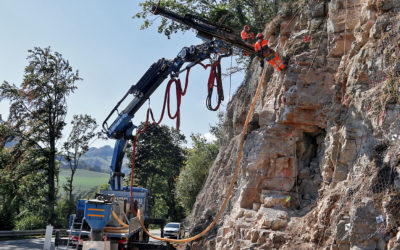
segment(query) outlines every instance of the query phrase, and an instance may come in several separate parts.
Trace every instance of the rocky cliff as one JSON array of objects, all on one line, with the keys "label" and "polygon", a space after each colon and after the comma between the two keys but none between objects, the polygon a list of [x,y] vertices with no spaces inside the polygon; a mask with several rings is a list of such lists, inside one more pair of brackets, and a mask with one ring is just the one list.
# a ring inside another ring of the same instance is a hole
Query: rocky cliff
[{"label": "rocky cliff", "polygon": [[[266,26],[265,33],[270,45],[284,58],[289,67],[286,72],[278,73],[269,68],[246,137],[239,177],[229,204],[217,225],[202,240],[191,245],[192,249],[400,249],[400,93],[400,25],[400,0],[318,0],[300,2],[282,8],[278,16]],[[248,110],[261,76],[261,69],[255,60],[243,83],[228,106],[224,127],[224,144],[213,166],[193,209],[193,234],[205,228],[214,218],[222,203],[231,180],[237,157],[240,137]]]}]

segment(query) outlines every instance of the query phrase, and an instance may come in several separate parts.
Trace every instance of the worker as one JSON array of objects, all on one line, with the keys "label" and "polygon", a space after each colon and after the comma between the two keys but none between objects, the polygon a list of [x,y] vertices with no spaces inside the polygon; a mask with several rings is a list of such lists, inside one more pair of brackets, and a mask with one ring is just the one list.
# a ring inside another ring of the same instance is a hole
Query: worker
[{"label": "worker", "polygon": [[241,38],[246,42],[251,42],[252,39],[254,39],[254,33],[249,33],[250,29],[251,28],[247,25],[245,25],[241,33]]},{"label": "worker", "polygon": [[274,67],[275,70],[280,71],[284,69],[285,69],[285,65],[284,65],[279,57],[276,52],[275,52],[268,47],[268,41],[264,38],[263,34],[260,33],[256,35],[257,41],[254,45],[254,48],[256,53],[259,58],[261,67],[265,66],[264,65],[264,59],[266,59],[269,64]]}]

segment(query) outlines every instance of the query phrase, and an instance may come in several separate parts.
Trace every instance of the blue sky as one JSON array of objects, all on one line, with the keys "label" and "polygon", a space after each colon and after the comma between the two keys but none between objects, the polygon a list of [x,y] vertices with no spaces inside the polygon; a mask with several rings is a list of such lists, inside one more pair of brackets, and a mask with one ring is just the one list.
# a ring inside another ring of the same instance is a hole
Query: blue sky
[{"label": "blue sky", "polygon": [[[59,52],[69,61],[73,68],[78,70],[83,80],[77,83],[78,89],[68,99],[68,108],[67,123],[74,114],[89,114],[96,118],[97,122],[101,124],[106,116],[128,89],[139,80],[144,73],[152,64],[162,57],[172,60],[183,47],[202,43],[201,39],[195,38],[195,33],[190,31],[183,34],[175,34],[169,39],[157,32],[156,26],[146,30],[139,30],[142,20],[132,19],[133,15],[139,11],[139,1],[132,1],[122,0],[118,1],[90,0],[80,1],[76,0],[64,1],[38,0],[34,1],[10,0],[2,0],[0,4],[0,82],[7,81],[19,86],[22,81],[28,50],[36,46],[43,47],[51,46],[52,50]],[[210,124],[215,124],[217,120],[217,113],[207,110],[205,104],[206,92],[209,70],[205,71],[200,67],[195,67],[191,72],[188,93],[183,97],[181,109],[181,130],[188,138],[191,133],[199,133],[204,134],[208,132]],[[151,106],[157,118],[159,116],[167,79],[151,97]],[[145,112],[148,105],[144,104],[133,120],[135,125],[145,120]],[[241,83],[243,75],[237,74],[232,77],[232,94]],[[5,120],[9,104],[3,100],[0,104],[0,113]],[[223,79],[226,103],[228,99],[229,85],[229,78]],[[101,146],[105,144],[114,145],[113,141],[95,141],[92,146]],[[223,67],[230,67],[231,59],[227,58],[222,61]],[[164,118],[163,124],[170,126],[175,126],[175,122]],[[64,132],[65,136],[70,131],[68,126]],[[221,106],[221,110],[225,110],[225,106]],[[180,78],[184,80],[184,73]]]}]

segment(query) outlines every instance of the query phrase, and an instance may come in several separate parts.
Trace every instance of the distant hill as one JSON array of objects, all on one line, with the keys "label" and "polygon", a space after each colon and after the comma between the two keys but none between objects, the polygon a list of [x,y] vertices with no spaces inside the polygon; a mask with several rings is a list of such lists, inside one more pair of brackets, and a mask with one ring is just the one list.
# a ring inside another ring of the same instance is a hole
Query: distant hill
[{"label": "distant hill", "polygon": [[[109,167],[111,163],[113,149],[112,147],[107,145],[99,148],[95,147],[91,147],[88,151],[88,152],[83,155],[80,160],[79,163],[78,169],[83,169],[98,172],[108,173],[109,171]],[[60,161],[61,165],[61,169],[69,169],[69,167],[67,163],[63,157],[59,157],[58,160]]]},{"label": "distant hill", "polygon": [[87,153],[82,156],[81,161],[79,168],[83,169],[87,169],[99,172],[109,172],[109,167],[111,163],[113,151],[112,147],[107,145],[99,148],[93,147],[91,147]]},{"label": "distant hill", "polygon": [[107,145],[100,148],[92,147],[88,150],[88,152],[83,156],[88,157],[112,157],[113,149],[111,146]]},{"label": "distant hill", "polygon": [[[78,168],[80,169],[84,169],[92,171],[108,173],[110,172],[110,166],[112,158],[113,152],[113,148],[108,145],[99,148],[95,147],[91,147],[86,154],[81,157],[80,162]],[[61,163],[63,169],[68,168],[64,159],[59,159]],[[126,157],[123,162],[123,172],[126,172],[127,170],[125,167],[127,161]]]},{"label": "distant hill", "polygon": [[[95,147],[91,147],[86,154],[81,157],[78,169],[84,169],[97,172],[105,173],[109,173],[113,154],[113,148],[108,145],[99,148]],[[57,159],[61,164],[61,169],[69,169],[67,163],[63,157],[59,156]],[[122,170],[125,174],[129,171],[126,169],[127,159],[126,157],[123,162],[123,166]],[[16,141],[12,141],[5,144],[6,148],[8,148],[16,144]]]}]

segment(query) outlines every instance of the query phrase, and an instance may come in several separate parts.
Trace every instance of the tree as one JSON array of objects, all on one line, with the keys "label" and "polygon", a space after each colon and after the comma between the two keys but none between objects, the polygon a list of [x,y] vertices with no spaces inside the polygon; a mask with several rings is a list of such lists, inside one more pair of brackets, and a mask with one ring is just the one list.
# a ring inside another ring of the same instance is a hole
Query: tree
[{"label": "tree", "polygon": [[[149,124],[146,132],[142,134],[138,137],[137,144],[135,164],[134,175],[134,184],[148,189],[150,194],[149,205],[151,209],[152,216],[161,217],[165,217],[169,216],[170,219],[179,220],[182,216],[175,198],[174,192],[176,179],[185,161],[184,152],[181,146],[185,141],[185,137],[176,130],[163,125],[159,126],[153,124]],[[139,130],[143,128],[143,122],[138,128]],[[128,152],[130,160],[133,153]],[[129,165],[131,167],[131,160]],[[130,176],[129,174],[128,181]]]},{"label": "tree", "polygon": [[36,47],[32,50],[28,50],[29,54],[27,58],[29,63],[25,70],[23,81],[20,87],[4,82],[0,87],[0,100],[7,99],[11,102],[9,116],[7,120],[8,127],[20,143],[26,143],[28,148],[33,148],[45,156],[47,164],[43,169],[46,175],[47,193],[48,223],[52,223],[55,218],[54,207],[56,199],[56,195],[55,178],[57,173],[56,162],[56,155],[57,153],[56,144],[61,137],[61,133],[65,125],[65,118],[67,111],[66,97],[73,92],[76,88],[75,82],[80,80],[78,71],[74,72],[68,61],[64,59],[60,53],[56,52],[52,53],[50,46],[44,49]]},{"label": "tree", "polygon": [[216,140],[210,142],[200,135],[199,134],[190,136],[194,147],[187,150],[187,159],[183,168],[182,168],[176,183],[176,195],[179,202],[185,210],[186,214],[190,214],[190,213],[195,202],[198,194],[202,188],[207,178],[210,168],[218,154],[220,148],[223,144],[223,135],[224,113],[219,111],[218,116],[218,122],[214,125],[210,125],[210,133],[215,136]]},{"label": "tree", "polygon": [[[69,193],[69,199],[72,204],[74,200],[73,195],[73,183],[74,175],[78,167],[81,156],[86,153],[89,149],[89,144],[96,135],[95,131],[98,127],[95,119],[90,116],[86,114],[84,115],[74,115],[71,123],[72,125],[72,129],[69,135],[67,141],[63,145],[64,157],[66,161],[67,161],[71,171],[71,174],[67,181],[66,185],[64,187],[65,191]],[[69,213],[73,213],[70,210]]]},{"label": "tree", "polygon": [[[291,2],[294,0],[274,0],[270,1],[260,0],[222,0],[218,1],[188,0],[148,0],[141,3],[142,11],[137,13],[133,18],[141,18],[145,20],[141,28],[145,29],[154,24],[154,20],[150,19],[149,15],[151,11],[152,6],[159,4],[164,7],[181,15],[190,14],[194,14],[210,21],[225,25],[236,31],[238,34],[245,24],[250,25],[255,33],[263,31],[266,23],[272,19],[279,12],[279,6],[284,2]],[[189,29],[188,27],[166,19],[167,18],[162,18],[158,30],[159,33],[164,33],[169,39],[172,33],[176,33],[179,31],[185,31]]]},{"label": "tree", "polygon": [[[12,133],[9,133],[9,130],[3,122],[0,126],[0,142],[2,150],[0,152],[0,229],[9,230],[15,227],[19,229],[32,229],[39,228],[45,225],[45,215],[47,215],[46,202],[44,198],[46,193],[45,182],[45,176],[42,170],[47,164],[43,151],[31,146],[27,143],[22,141],[12,141],[14,138]],[[8,149],[3,145],[8,144]],[[36,218],[36,220],[31,219]]]},{"label": "tree", "polygon": [[[14,226],[14,220],[13,220],[15,213],[13,203],[13,186],[8,179],[4,175],[0,175],[0,230],[11,230]],[[4,173],[3,172],[3,168],[9,165],[10,160],[10,156],[8,152],[4,146],[0,146],[0,174]]]},{"label": "tree", "polygon": [[196,200],[197,195],[202,188],[205,182],[209,172],[210,167],[213,163],[219,151],[219,146],[217,142],[207,142],[206,139],[197,134],[198,135],[192,135],[191,137],[193,144],[193,148],[188,150],[187,160],[184,167],[180,173],[177,180],[176,189],[176,196],[179,202],[185,210],[187,214],[189,214]]}]

